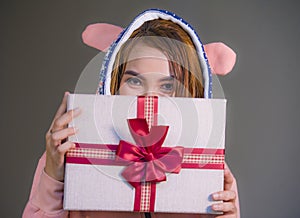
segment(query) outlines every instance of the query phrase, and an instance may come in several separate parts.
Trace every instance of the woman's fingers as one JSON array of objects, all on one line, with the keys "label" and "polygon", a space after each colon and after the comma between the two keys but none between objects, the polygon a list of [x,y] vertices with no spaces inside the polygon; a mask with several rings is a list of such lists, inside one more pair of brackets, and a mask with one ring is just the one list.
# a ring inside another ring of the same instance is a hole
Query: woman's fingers
[{"label": "woman's fingers", "polygon": [[235,179],[229,168],[225,162],[224,175],[224,191],[217,192],[212,195],[213,200],[219,201],[223,201],[223,203],[217,203],[212,205],[212,209],[216,211],[220,211],[225,213],[224,214],[217,217],[218,218],[226,218],[237,217],[237,212],[236,201],[237,195],[235,191],[231,190],[232,187],[235,181]]},{"label": "woman's fingers", "polygon": [[63,99],[60,106],[59,107],[54,117],[54,120],[61,116],[61,115],[65,113],[67,106],[67,100],[69,93],[70,92],[65,92],[64,95]]},{"label": "woman's fingers", "polygon": [[232,217],[235,217],[237,209],[235,204],[236,194],[234,191],[222,191],[220,192],[215,193],[212,195],[213,199],[213,200],[217,200],[224,201],[223,203],[219,203],[215,204],[212,205],[212,209],[216,211],[221,211],[225,213],[224,216],[220,216],[220,218],[225,218],[227,214],[230,218],[231,216],[229,215],[235,215]]},{"label": "woman's fingers", "polygon": [[70,110],[54,120],[54,122],[52,126],[51,133],[54,133],[62,129],[71,122],[73,118],[78,116],[80,113],[80,109],[78,108],[74,108],[76,109]]},{"label": "woman's fingers", "polygon": [[49,130],[46,134],[46,159],[45,172],[50,176],[55,179],[59,181],[63,181],[64,175],[64,168],[65,154],[70,148],[75,147],[75,143],[68,141],[64,142],[68,137],[75,134],[78,131],[72,127],[67,127],[74,117],[77,117],[80,113],[80,109],[78,108],[66,112],[67,104],[68,92],[65,92],[63,99],[56,113]]},{"label": "woman's fingers", "polygon": [[75,146],[74,142],[68,141],[64,143],[59,146],[58,145],[57,152],[63,155],[70,149],[75,147]]},{"label": "woman's fingers", "polygon": [[223,202],[225,203],[221,203],[212,205],[212,209],[216,211],[226,212],[230,212],[234,213],[236,210],[235,204],[232,202]]},{"label": "woman's fingers", "polygon": [[215,200],[230,201],[235,200],[236,196],[236,193],[233,191],[221,191],[216,193],[215,193],[211,196],[213,196],[213,200]]},{"label": "woman's fingers", "polygon": [[78,129],[71,127],[67,128],[66,128],[55,132],[51,134],[51,141],[53,146],[57,146],[60,145],[61,141],[72,135],[74,135],[78,130]]},{"label": "woman's fingers", "polygon": [[55,115],[51,124],[48,132],[51,133],[52,133],[53,125],[54,121],[65,113],[67,108],[67,100],[69,93],[70,92],[66,92],[65,91],[64,96],[60,105]]},{"label": "woman's fingers", "polygon": [[63,181],[64,177],[64,154],[71,148],[75,147],[75,145],[73,142],[69,141],[66,142],[58,146],[57,149],[53,149],[47,150],[46,160],[46,164],[44,169],[47,174],[51,177],[58,181]]}]

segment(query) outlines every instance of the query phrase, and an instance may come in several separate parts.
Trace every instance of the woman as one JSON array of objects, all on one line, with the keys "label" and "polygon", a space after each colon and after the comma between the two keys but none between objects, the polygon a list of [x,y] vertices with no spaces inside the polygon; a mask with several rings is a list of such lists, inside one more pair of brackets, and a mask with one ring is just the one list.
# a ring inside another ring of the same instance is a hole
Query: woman
[{"label": "woman", "polygon": [[[211,98],[211,79],[210,68],[205,55],[202,44],[193,29],[187,23],[177,16],[166,11],[154,10],[147,10],[135,18],[128,28],[124,30],[113,44],[108,52],[100,74],[99,94],[142,95],[152,95],[178,97],[186,97]],[[64,139],[75,134],[76,130],[66,126],[71,122],[72,118],[80,115],[80,109],[73,110],[66,112],[67,92],[63,100],[46,135],[46,152],[40,160],[35,175],[29,200],[23,213],[23,217],[158,217],[210,217],[210,215],[184,214],[148,213],[102,212],[78,211],[63,211],[63,203],[64,155],[70,148],[75,147],[73,143]],[[226,165],[224,177],[224,190],[212,195],[214,200],[221,200],[225,202],[211,205],[213,210],[224,212],[220,217],[239,217],[239,208],[236,183],[234,177]]]}]

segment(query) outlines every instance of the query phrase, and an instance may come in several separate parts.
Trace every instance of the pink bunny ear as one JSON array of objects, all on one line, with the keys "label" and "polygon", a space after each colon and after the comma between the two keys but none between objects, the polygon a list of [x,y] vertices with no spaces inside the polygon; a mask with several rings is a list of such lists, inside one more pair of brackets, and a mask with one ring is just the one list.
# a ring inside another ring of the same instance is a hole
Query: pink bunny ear
[{"label": "pink bunny ear", "polygon": [[83,42],[89,46],[105,52],[122,31],[124,29],[123,28],[111,24],[101,23],[97,23],[95,24],[91,24],[86,27],[82,34],[82,38]]},{"label": "pink bunny ear", "polygon": [[207,55],[208,60],[212,70],[213,75],[214,74],[221,75],[225,75],[229,73],[231,71],[235,64],[236,60],[236,55],[234,51],[223,43],[219,42],[215,43],[211,43],[204,45],[204,49]]}]

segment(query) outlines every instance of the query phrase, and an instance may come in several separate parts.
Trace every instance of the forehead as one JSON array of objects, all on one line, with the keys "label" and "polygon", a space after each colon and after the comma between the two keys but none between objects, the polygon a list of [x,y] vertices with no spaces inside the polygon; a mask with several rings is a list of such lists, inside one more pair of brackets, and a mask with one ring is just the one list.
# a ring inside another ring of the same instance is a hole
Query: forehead
[{"label": "forehead", "polygon": [[137,43],[131,50],[129,53],[129,55],[127,61],[132,61],[138,59],[148,58],[159,59],[163,60],[168,61],[168,59],[164,53],[160,50],[156,48],[151,47],[143,43]]},{"label": "forehead", "polygon": [[158,73],[165,75],[170,75],[169,68],[169,62],[166,56],[158,49],[142,44],[137,44],[131,51],[129,54],[125,70],[130,70],[134,71],[138,73],[149,73],[153,72]]}]

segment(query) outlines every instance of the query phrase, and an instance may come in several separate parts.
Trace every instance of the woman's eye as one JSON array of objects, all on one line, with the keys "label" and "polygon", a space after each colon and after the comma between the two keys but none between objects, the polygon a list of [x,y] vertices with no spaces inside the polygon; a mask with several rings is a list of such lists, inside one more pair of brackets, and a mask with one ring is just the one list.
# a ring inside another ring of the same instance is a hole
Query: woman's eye
[{"label": "woman's eye", "polygon": [[161,89],[166,92],[172,92],[174,87],[174,84],[172,83],[168,83],[161,85]]},{"label": "woman's eye", "polygon": [[142,84],[141,80],[135,77],[132,77],[128,79],[127,78],[126,83],[132,86],[141,86]]}]

